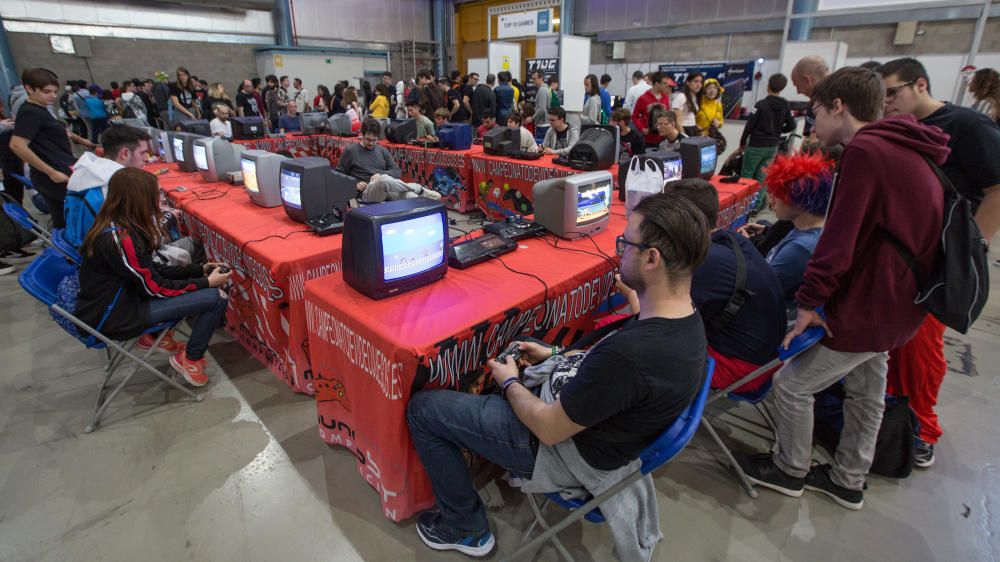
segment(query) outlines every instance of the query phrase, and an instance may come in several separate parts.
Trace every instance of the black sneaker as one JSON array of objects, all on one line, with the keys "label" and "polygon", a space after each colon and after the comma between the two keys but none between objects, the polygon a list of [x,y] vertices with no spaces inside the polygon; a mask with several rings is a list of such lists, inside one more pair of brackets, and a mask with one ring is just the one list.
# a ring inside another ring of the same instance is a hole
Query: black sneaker
[{"label": "black sneaker", "polygon": [[488,555],[493,549],[495,545],[495,540],[489,528],[477,534],[462,535],[448,527],[439,512],[429,511],[420,515],[416,526],[419,538],[430,548],[438,551],[455,550],[467,555],[475,557],[482,557]]},{"label": "black sneaker", "polygon": [[863,491],[849,489],[837,484],[831,479],[831,464],[815,465],[806,478],[805,488],[825,494],[843,507],[853,510],[860,510],[863,506]]},{"label": "black sneaker", "polygon": [[7,275],[15,272],[16,270],[15,266],[2,261],[0,261],[0,276]]},{"label": "black sneaker", "polygon": [[797,478],[788,475],[775,465],[770,453],[753,454],[734,452],[734,456],[749,480],[755,484],[768,488],[791,497],[802,497],[806,478]]},{"label": "black sneaker", "polygon": [[934,445],[914,436],[915,446],[915,466],[921,468],[927,468],[932,466],[935,462],[934,449]]}]

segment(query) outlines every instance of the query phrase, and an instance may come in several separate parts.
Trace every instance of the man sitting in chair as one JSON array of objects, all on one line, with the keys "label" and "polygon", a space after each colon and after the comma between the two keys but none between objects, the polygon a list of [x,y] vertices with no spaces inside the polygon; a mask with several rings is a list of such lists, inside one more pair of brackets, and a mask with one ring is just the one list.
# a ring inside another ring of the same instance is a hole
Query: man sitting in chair
[{"label": "man sitting in chair", "polygon": [[387,149],[379,144],[380,125],[375,119],[369,118],[364,120],[361,127],[361,142],[349,145],[343,152],[336,169],[359,180],[357,185],[358,200],[367,203],[379,203],[389,200],[418,197],[440,200],[440,194],[415,183],[404,182],[400,179],[402,172]]},{"label": "man sitting in chair", "polygon": [[[476,395],[446,390],[418,391],[408,403],[408,423],[418,453],[430,477],[438,510],[421,513],[416,529],[423,542],[434,550],[456,550],[471,556],[486,556],[495,544],[484,508],[468,471],[463,450],[471,450],[522,478],[522,489],[531,492],[553,492],[572,487],[597,495],[637,469],[639,455],[690,405],[704,381],[707,345],[701,318],[691,303],[691,277],[707,253],[709,244],[708,223],[696,206],[676,194],[658,194],[642,200],[630,217],[624,234],[616,239],[623,281],[635,290],[642,313],[583,338],[597,342],[584,352],[569,352],[536,343],[520,342],[520,365],[509,357],[487,363],[500,390],[500,394]],[[645,477],[602,505],[614,538],[616,556],[624,560],[648,560],[661,535],[652,480]],[[519,367],[527,367],[522,379]]]}]

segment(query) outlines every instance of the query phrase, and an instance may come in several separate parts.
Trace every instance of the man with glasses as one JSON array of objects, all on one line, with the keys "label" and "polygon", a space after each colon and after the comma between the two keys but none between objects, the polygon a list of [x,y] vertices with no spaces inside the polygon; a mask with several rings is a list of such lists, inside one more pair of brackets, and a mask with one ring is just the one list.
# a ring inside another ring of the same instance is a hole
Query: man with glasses
[{"label": "man with glasses", "polygon": [[[484,507],[470,477],[463,450],[470,450],[522,477],[522,490],[538,493],[578,487],[596,495],[636,469],[639,455],[693,400],[705,377],[706,345],[701,317],[690,301],[691,275],[705,257],[709,244],[707,219],[692,203],[674,194],[657,194],[641,200],[630,216],[624,234],[617,239],[622,281],[636,291],[642,312],[584,337],[573,352],[533,342],[520,341],[520,359],[495,359],[486,363],[501,392],[484,396],[447,390],[416,391],[408,405],[407,418],[414,444],[431,482],[438,510],[421,513],[416,526],[419,538],[433,550],[456,550],[474,557],[489,555],[495,543]],[[661,535],[652,480],[648,476],[635,484],[628,494],[615,496],[600,507],[609,523],[617,557],[622,560],[649,560]],[[522,376],[518,370],[534,366]]]},{"label": "man with glasses", "polygon": [[[943,189],[927,160],[942,165],[948,155],[947,136],[938,129],[923,125],[910,115],[896,115],[881,120],[885,90],[879,74],[860,67],[844,67],[819,82],[812,91],[812,105],[816,118],[816,136],[825,147],[845,145],[835,191],[830,202],[826,224],[794,299],[798,304],[796,322],[783,341],[785,346],[811,326],[823,326],[828,337],[786,363],[774,377],[771,394],[777,437],[773,454],[741,455],[737,460],[752,482],[792,497],[801,497],[805,488],[824,494],[846,509],[861,510],[866,476],[873,460],[885,402],[888,352],[911,340],[927,314],[916,302],[918,283],[896,245],[909,249],[919,270],[930,272],[938,260],[944,211]],[[844,425],[832,464],[812,466],[814,394],[843,379],[844,394]]]},{"label": "man with glasses", "polygon": [[[952,150],[941,167],[959,193],[970,201],[977,223],[988,243],[1000,228],[1000,130],[992,120],[976,111],[933,98],[926,69],[917,59],[901,58],[889,62],[881,68],[886,95],[885,115],[911,114],[924,124],[938,127],[949,135],[948,146]],[[943,432],[934,409],[947,367],[943,351],[945,326],[929,314],[915,337],[904,346],[891,352],[888,377],[890,393],[909,396],[911,407],[920,423],[919,433],[915,436],[916,450],[916,467],[927,468],[934,463],[934,447]]]},{"label": "man with glasses", "polygon": [[548,110],[547,114],[548,122],[550,126],[545,135],[542,145],[544,154],[566,155],[576,143],[579,139],[580,132],[578,128],[569,125],[566,120],[566,113],[564,109],[560,107],[553,107]]},{"label": "man with glasses", "polygon": [[408,183],[401,180],[402,171],[384,146],[378,144],[380,133],[380,126],[378,120],[368,118],[363,121],[361,128],[361,142],[348,146],[343,152],[336,169],[359,180],[357,186],[359,200],[365,203],[376,203],[405,198],[422,197],[439,200],[441,195],[414,183]]}]

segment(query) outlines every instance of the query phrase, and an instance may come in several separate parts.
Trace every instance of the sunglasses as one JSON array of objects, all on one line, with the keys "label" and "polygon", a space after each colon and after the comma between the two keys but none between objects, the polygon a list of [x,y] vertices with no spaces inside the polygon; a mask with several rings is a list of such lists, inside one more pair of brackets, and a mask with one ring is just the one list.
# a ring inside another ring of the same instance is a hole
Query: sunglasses
[{"label": "sunglasses", "polygon": [[895,98],[899,91],[902,89],[912,85],[917,81],[915,79],[900,85],[891,87],[887,87],[885,91],[885,99],[891,99]]},{"label": "sunglasses", "polygon": [[647,244],[628,241],[623,235],[618,235],[615,240],[616,244],[616,254],[619,256],[623,256],[626,246],[633,246],[638,248],[642,250],[650,248],[651,246]]}]

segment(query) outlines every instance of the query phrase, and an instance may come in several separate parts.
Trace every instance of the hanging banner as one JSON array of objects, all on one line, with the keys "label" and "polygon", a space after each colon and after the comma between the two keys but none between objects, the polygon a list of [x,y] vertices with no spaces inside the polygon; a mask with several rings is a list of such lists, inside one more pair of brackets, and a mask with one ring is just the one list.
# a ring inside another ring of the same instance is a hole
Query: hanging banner
[{"label": "hanging banner", "polygon": [[691,63],[663,64],[658,66],[658,70],[669,74],[675,81],[679,88],[690,73],[699,72],[703,74],[705,79],[714,78],[718,80],[725,90],[722,98],[725,114],[731,117],[738,115],[741,109],[743,95],[744,91],[752,91],[756,61],[750,60],[744,61]]},{"label": "hanging banner", "polygon": [[498,17],[497,37],[501,39],[506,38],[532,36],[553,33],[553,18],[552,9],[534,11],[500,15]]},{"label": "hanging banner", "polygon": [[551,77],[558,77],[559,69],[559,58],[536,58],[534,59],[525,59],[527,75],[530,77],[533,71],[540,70],[546,80]]}]

